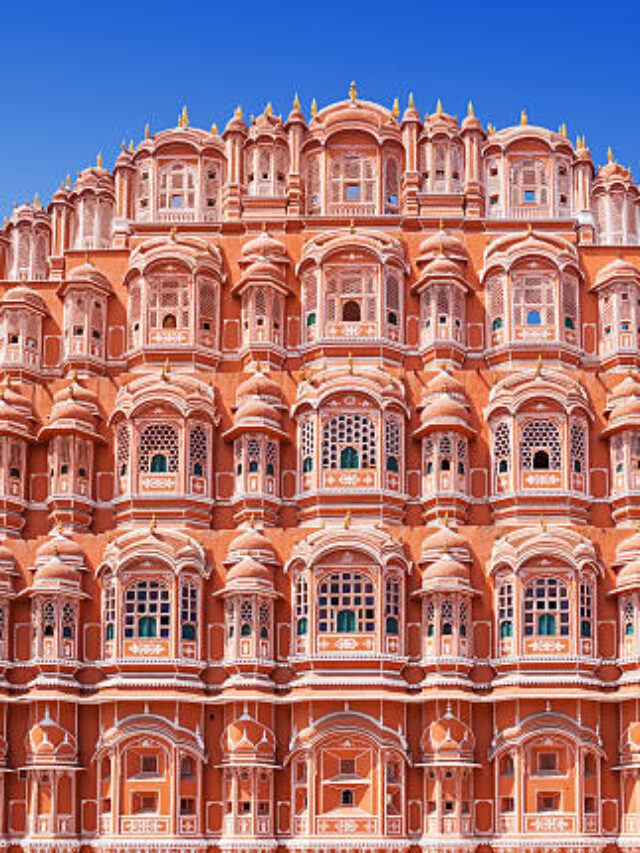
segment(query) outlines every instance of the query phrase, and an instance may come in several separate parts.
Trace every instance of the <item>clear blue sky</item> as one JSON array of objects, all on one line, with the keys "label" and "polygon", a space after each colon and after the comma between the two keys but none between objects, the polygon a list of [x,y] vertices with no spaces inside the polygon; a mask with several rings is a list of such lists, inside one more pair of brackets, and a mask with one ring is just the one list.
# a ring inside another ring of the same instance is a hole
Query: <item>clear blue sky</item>
[{"label": "clear blue sky", "polygon": [[98,149],[111,168],[122,139],[139,141],[146,121],[155,130],[175,124],[179,109],[186,102],[192,124],[208,128],[214,121],[222,128],[239,102],[247,115],[259,112],[270,99],[277,112],[287,113],[297,90],[306,113],[314,95],[320,106],[346,96],[351,78],[356,78],[360,97],[391,105],[396,95],[403,106],[413,90],[419,111],[433,111],[439,96],[446,111],[462,117],[470,97],[481,120],[500,127],[517,122],[524,106],[532,122],[556,128],[564,120],[571,138],[584,133],[596,163],[603,163],[610,143],[616,157],[640,178],[640,111],[637,106],[640,75],[640,0],[600,3],[541,0],[448,0],[396,1],[324,0],[315,3],[242,0],[96,2],[4,0],[0,22],[0,216],[37,192],[47,203],[62,178],[94,163]]}]

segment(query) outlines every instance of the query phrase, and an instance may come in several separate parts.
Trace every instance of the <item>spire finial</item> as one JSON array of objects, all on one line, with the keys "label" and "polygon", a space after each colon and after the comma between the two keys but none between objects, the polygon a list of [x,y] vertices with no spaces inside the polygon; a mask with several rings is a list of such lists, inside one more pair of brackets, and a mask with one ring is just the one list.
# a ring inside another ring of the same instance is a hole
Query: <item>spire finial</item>
[{"label": "spire finial", "polygon": [[312,99],[311,108],[311,117],[314,118],[317,116],[318,110],[317,103],[315,98]]},{"label": "spire finial", "polygon": [[274,115],[273,114],[273,107],[271,102],[268,102],[265,108],[265,115],[270,116]]},{"label": "spire finial", "polygon": [[350,526],[351,522],[351,510],[347,510],[345,514],[343,525],[345,530],[348,530]]},{"label": "spire finial", "polygon": [[148,123],[145,126],[144,134],[144,138],[147,139],[151,138],[150,137],[150,127]]},{"label": "spire finial", "polygon": [[541,353],[538,358],[535,375],[537,376],[535,377],[540,377],[542,372],[542,369],[543,361]]},{"label": "spire finial", "polygon": [[399,102],[398,98],[395,98],[393,103],[392,110],[392,116],[396,119],[399,117],[400,113]]},{"label": "spire finial", "polygon": [[185,128],[189,126],[189,118],[187,109],[186,105],[183,105],[183,107],[181,115],[181,122],[182,122],[181,126]]},{"label": "spire finial", "polygon": [[607,155],[608,163],[611,164],[614,162],[613,151],[612,153],[612,148],[613,147],[609,146],[607,151]]},{"label": "spire finial", "polygon": [[414,97],[413,92],[410,92],[408,98],[408,107],[413,109],[415,106]]},{"label": "spire finial", "polygon": [[132,139],[131,138],[129,145],[129,152],[132,153],[134,152],[134,143]]},{"label": "spire finial", "polygon": [[443,526],[448,529],[449,523],[449,514],[448,510],[444,512],[443,522]]},{"label": "spire finial", "polygon": [[521,112],[520,120],[520,124],[523,125],[527,125],[528,123],[528,117],[526,111],[523,109]]},{"label": "spire finial", "polygon": [[440,98],[438,98],[436,109],[436,113],[439,117],[443,115],[443,110],[442,103]]},{"label": "spire finial", "polygon": [[356,232],[356,228],[355,221],[352,217],[352,219],[350,219],[349,229],[350,227],[350,233],[353,234]]},{"label": "spire finial", "polygon": [[353,356],[351,352],[352,351],[349,351],[348,356],[348,365],[349,375],[353,375]]},{"label": "spire finial", "polygon": [[34,196],[33,205],[34,207],[38,208],[40,205],[39,197],[37,191]]},{"label": "spire finial", "polygon": [[242,107],[238,104],[234,113],[234,117],[237,119],[241,119],[243,118],[243,114]]},{"label": "spire finial", "polygon": [[475,116],[473,104],[471,100],[468,102],[467,115],[470,118]]},{"label": "spire finial", "polygon": [[153,536],[155,534],[157,526],[157,521],[156,514],[154,513],[151,518],[149,528],[149,534]]},{"label": "spire finial", "polygon": [[161,373],[161,379],[164,381],[168,381],[170,367],[169,363],[169,359],[165,359]]},{"label": "spire finial", "polygon": [[250,514],[249,521],[249,525],[251,529],[255,529],[255,515],[253,512]]},{"label": "spire finial", "polygon": [[357,91],[356,84],[354,80],[352,80],[349,90],[349,96],[352,104],[355,104],[357,96]]},{"label": "spire finial", "polygon": [[103,162],[102,153],[98,151],[97,158],[97,168],[103,168]]},{"label": "spire finial", "polygon": [[540,525],[542,532],[546,532],[547,528],[546,521],[544,517],[545,516],[541,516],[540,521]]},{"label": "spire finial", "polygon": [[126,150],[126,141],[123,139],[122,138],[121,145],[121,149],[124,153]]},{"label": "spire finial", "polygon": [[294,98],[293,105],[293,109],[299,111],[300,109],[300,102],[299,97],[297,92],[296,91]]}]

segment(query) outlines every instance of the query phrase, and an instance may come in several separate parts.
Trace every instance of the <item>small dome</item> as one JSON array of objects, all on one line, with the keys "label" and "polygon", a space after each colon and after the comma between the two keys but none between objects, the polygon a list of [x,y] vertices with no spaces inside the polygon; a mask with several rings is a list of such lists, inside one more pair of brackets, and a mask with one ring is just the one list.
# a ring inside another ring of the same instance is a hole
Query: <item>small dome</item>
[{"label": "small dome", "polygon": [[640,558],[637,558],[625,564],[618,573],[617,578],[617,588],[635,588],[640,587]]},{"label": "small dome", "polygon": [[46,308],[45,303],[41,296],[32,289],[24,285],[18,285],[7,290],[2,298],[2,305],[21,304],[26,303],[35,310],[42,313],[46,313]]},{"label": "small dome", "polygon": [[0,387],[0,421],[13,422],[23,430],[30,430],[34,417],[33,408],[31,402],[16,388],[12,385],[9,377],[5,377]]},{"label": "small dome", "polygon": [[426,260],[431,257],[441,255],[461,260],[466,259],[466,251],[461,240],[447,231],[441,228],[438,232],[427,237],[420,243],[419,250],[420,259]]},{"label": "small dome", "polygon": [[280,385],[259,370],[238,385],[236,396],[236,400],[246,397],[255,397],[275,399],[282,402],[282,393]]},{"label": "small dome", "polygon": [[640,270],[632,262],[617,258],[605,265],[596,275],[594,285],[597,288],[609,282],[622,279],[632,279],[640,282]]},{"label": "small dome", "polygon": [[53,587],[57,588],[61,586],[79,588],[80,582],[80,577],[78,571],[73,567],[65,563],[58,557],[54,556],[46,562],[38,567],[34,576],[33,583],[33,588],[44,588]]},{"label": "small dome", "polygon": [[459,559],[470,560],[470,547],[468,541],[464,536],[448,526],[445,525],[438,528],[436,531],[425,538],[422,544],[422,560],[431,558],[435,555],[436,558],[443,554],[449,554]]},{"label": "small dome", "polygon": [[431,422],[440,427],[450,425],[453,429],[461,421],[468,424],[469,418],[469,414],[465,406],[453,398],[445,396],[440,396],[427,403],[424,407],[421,413],[421,421],[426,424]]},{"label": "small dome", "polygon": [[33,763],[46,763],[53,762],[68,763],[75,762],[77,758],[77,744],[75,738],[63,727],[51,719],[47,710],[45,717],[31,728],[28,735],[30,758]]},{"label": "small dome", "polygon": [[275,758],[276,743],[273,732],[246,713],[225,728],[221,741],[224,757],[227,762],[273,762]]},{"label": "small dome", "polygon": [[440,254],[426,265],[422,272],[422,278],[429,277],[460,277],[461,273],[459,264],[448,258],[444,254]]},{"label": "small dome", "polygon": [[60,531],[54,531],[54,535],[47,538],[36,550],[36,561],[47,560],[52,557],[69,558],[81,561],[84,561],[84,553],[80,545]]},{"label": "small dome", "polygon": [[632,721],[623,733],[620,743],[620,756],[622,764],[634,763],[640,761],[640,721]]},{"label": "small dome", "polygon": [[260,420],[274,423],[279,427],[281,424],[281,415],[273,406],[268,403],[258,399],[248,399],[238,409],[235,416],[235,422],[237,425],[240,421],[247,420]]},{"label": "small dome", "polygon": [[441,394],[453,393],[461,396],[465,396],[465,390],[463,384],[455,377],[446,371],[442,370],[427,383],[425,391],[429,394],[443,393]]},{"label": "small dome", "polygon": [[262,562],[269,563],[273,563],[277,562],[275,550],[268,538],[260,531],[252,527],[240,531],[238,535],[233,539],[229,546],[228,552],[228,556],[225,563],[229,564],[238,562],[245,556],[250,556],[255,558]]},{"label": "small dome", "polygon": [[273,573],[271,569],[252,557],[246,556],[228,570],[226,577],[226,586],[235,585],[239,582],[248,583],[273,584]]},{"label": "small dome", "polygon": [[617,549],[616,554],[615,564],[618,565],[631,562],[640,557],[640,530],[621,542]]},{"label": "small dome", "polygon": [[258,236],[251,239],[242,246],[241,252],[242,258],[247,260],[255,258],[268,259],[272,259],[281,262],[287,260],[286,248],[284,244],[275,238],[271,237],[266,231],[262,231]]},{"label": "small dome", "polygon": [[423,574],[423,584],[439,581],[458,580],[469,582],[470,578],[470,570],[457,560],[446,556],[429,565]]},{"label": "small dome", "polygon": [[72,269],[66,279],[70,282],[89,282],[103,289],[111,290],[108,280],[105,275],[101,272],[90,262],[88,261]]},{"label": "small dome", "polygon": [[422,736],[421,745],[423,753],[427,755],[436,755],[442,758],[448,755],[454,758],[472,760],[475,743],[475,738],[470,728],[458,718],[449,711],[444,716],[429,725]]},{"label": "small dome", "polygon": [[640,382],[632,375],[628,375],[622,382],[618,383],[610,393],[608,402],[611,404],[623,398],[630,397],[640,397]]}]

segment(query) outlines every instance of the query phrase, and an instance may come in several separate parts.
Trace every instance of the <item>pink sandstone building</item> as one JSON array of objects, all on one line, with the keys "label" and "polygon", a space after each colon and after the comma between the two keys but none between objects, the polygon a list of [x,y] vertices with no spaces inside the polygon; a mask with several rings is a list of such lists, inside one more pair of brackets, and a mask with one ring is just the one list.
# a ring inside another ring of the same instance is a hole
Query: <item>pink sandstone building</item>
[{"label": "pink sandstone building", "polygon": [[62,185],[45,208],[38,200],[15,208],[0,235],[0,846],[11,851],[282,853],[640,851],[640,194],[628,170],[613,159],[596,170],[585,141],[520,120],[504,130],[482,125],[471,107],[462,122],[441,108],[423,118],[411,98],[404,112],[361,99],[353,85],[347,100],[303,114],[297,98],[287,118],[266,111],[246,122],[239,108],[222,132],[192,128],[185,109],[176,126],[123,147],[111,172],[99,162]]}]

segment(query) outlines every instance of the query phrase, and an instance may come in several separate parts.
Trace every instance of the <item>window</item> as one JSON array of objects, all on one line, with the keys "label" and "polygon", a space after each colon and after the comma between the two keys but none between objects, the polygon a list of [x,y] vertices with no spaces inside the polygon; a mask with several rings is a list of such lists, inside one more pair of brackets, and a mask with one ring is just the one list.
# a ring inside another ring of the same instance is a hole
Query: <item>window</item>
[{"label": "window", "polygon": [[555,812],[559,810],[559,794],[555,793],[539,793],[537,799],[537,810],[539,813],[544,812]]},{"label": "window", "polygon": [[500,763],[500,776],[507,778],[514,778],[514,762],[512,756],[508,755],[503,757]]},{"label": "window", "polygon": [[295,595],[296,632],[298,636],[306,636],[308,632],[308,584],[305,577],[299,577],[296,582]]},{"label": "window", "polygon": [[318,629],[320,633],[373,633],[375,629],[375,590],[373,582],[360,572],[340,572],[331,575],[318,585]]},{"label": "window", "polygon": [[349,789],[345,789],[341,791],[341,805],[346,806],[353,806],[354,800],[353,791]]},{"label": "window", "polygon": [[160,209],[177,208],[193,208],[195,204],[195,167],[182,163],[175,163],[160,169],[159,180],[159,205]]},{"label": "window", "polygon": [[332,156],[329,167],[329,193],[331,205],[335,205],[344,202],[373,204],[375,200],[375,192],[376,186],[374,158],[357,151],[337,152]]},{"label": "window", "polygon": [[132,808],[133,813],[140,814],[155,814],[157,811],[158,797],[157,793],[139,792],[133,793]]},{"label": "window", "polygon": [[157,581],[151,581],[143,580],[129,586],[125,591],[124,612],[125,610],[124,631],[125,639],[144,638],[153,638],[168,639],[170,635],[170,599],[168,587]]},{"label": "window", "polygon": [[180,797],[180,813],[183,815],[195,815],[195,800],[192,798],[184,798]]},{"label": "window", "polygon": [[302,469],[303,473],[310,473],[313,469],[313,460],[315,452],[315,425],[313,420],[309,419],[302,422],[301,427],[301,441]]},{"label": "window", "polygon": [[157,775],[158,771],[158,759],[157,755],[141,755],[140,770],[141,773],[147,775]]},{"label": "window", "polygon": [[561,446],[560,429],[555,422],[543,420],[528,421],[522,428],[521,449],[521,462],[524,470],[550,470],[559,471],[561,467]]},{"label": "window", "polygon": [[538,274],[514,275],[513,288],[513,313],[515,326],[527,325],[536,326],[555,326],[557,296],[555,282],[551,275]]},{"label": "window", "polygon": [[580,630],[580,638],[591,638],[592,634],[593,604],[593,590],[591,584],[583,581],[580,585],[579,592]]},{"label": "window", "polygon": [[179,469],[179,452],[178,431],[174,426],[167,424],[152,424],[145,427],[140,434],[139,455],[140,473],[176,473]]},{"label": "window", "polygon": [[500,809],[502,813],[511,813],[515,811],[515,803],[514,798],[510,797],[502,797],[500,800]]},{"label": "window", "polygon": [[76,608],[72,603],[67,602],[63,605],[62,614],[62,635],[63,639],[73,639],[75,635],[76,618]]},{"label": "window", "polygon": [[569,636],[570,630],[570,602],[567,586],[561,581],[551,576],[537,579],[525,587],[524,595],[524,636]]},{"label": "window", "polygon": [[536,199],[535,190],[524,190],[524,203],[535,203]]},{"label": "window", "polygon": [[124,423],[118,427],[116,448],[117,454],[117,469],[120,476],[126,476],[128,469],[130,446],[130,432],[128,424]]},{"label": "window", "polygon": [[400,595],[401,586],[400,581],[397,577],[390,577],[386,579],[385,590],[385,624],[387,635],[398,636],[399,632],[399,623],[401,610]]},{"label": "window", "polygon": [[508,473],[510,464],[511,454],[510,427],[506,422],[500,422],[495,429],[493,439],[493,448],[495,472],[498,474]]},{"label": "window", "polygon": [[376,467],[376,443],[374,422],[367,415],[353,414],[340,414],[326,421],[323,426],[322,457],[322,469],[354,468],[367,469]]},{"label": "window", "polygon": [[353,300],[348,300],[343,304],[342,311],[342,320],[345,322],[361,322],[361,307],[359,303]]},{"label": "window", "polygon": [[386,468],[387,472],[399,473],[400,445],[401,426],[399,419],[395,417],[387,416],[385,423],[385,446]]},{"label": "window", "polygon": [[42,629],[44,637],[55,637],[55,604],[51,601],[45,601],[42,607]]},{"label": "window", "polygon": [[545,751],[543,752],[539,752],[537,758],[538,758],[537,767],[539,775],[556,775],[558,770],[558,754],[554,751]]},{"label": "window", "polygon": [[190,779],[194,777],[194,772],[193,759],[188,756],[182,756],[180,764],[180,779]]},{"label": "window", "polygon": [[325,288],[325,317],[329,324],[339,321],[353,323],[374,323],[378,316],[378,270],[371,266],[348,264],[350,265],[332,266],[327,269]]},{"label": "window", "polygon": [[207,434],[203,426],[198,425],[190,429],[189,436],[189,465],[190,471],[193,476],[202,477],[207,469]]},{"label": "window", "polygon": [[180,613],[181,621],[181,636],[184,641],[195,641],[197,636],[197,597],[198,591],[196,585],[192,583],[184,583],[181,588],[181,609]]},{"label": "window", "polygon": [[[149,329],[154,330],[161,330],[189,329],[191,325],[192,307],[192,299],[190,283],[190,276],[183,274],[172,274],[157,274],[150,277],[147,294]],[[175,336],[171,335],[171,340],[175,342]]]},{"label": "window", "polygon": [[349,758],[350,759],[340,758],[340,775],[355,775],[356,771],[355,759]]}]

